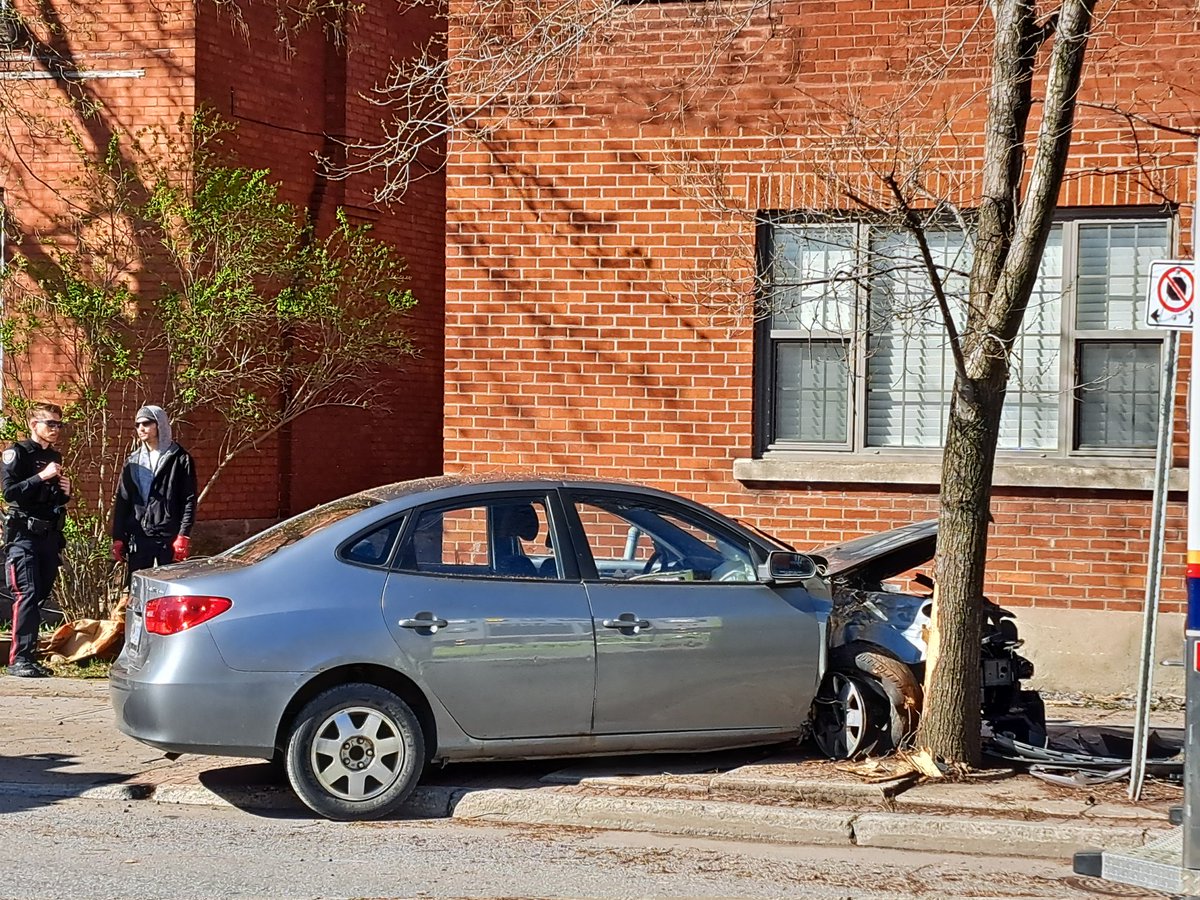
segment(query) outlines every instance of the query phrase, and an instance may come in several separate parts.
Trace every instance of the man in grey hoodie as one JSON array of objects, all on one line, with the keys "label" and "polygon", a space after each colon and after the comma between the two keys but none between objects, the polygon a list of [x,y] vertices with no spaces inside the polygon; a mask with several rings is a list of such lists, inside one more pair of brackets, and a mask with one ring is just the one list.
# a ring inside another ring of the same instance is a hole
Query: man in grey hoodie
[{"label": "man in grey hoodie", "polygon": [[160,406],[148,405],[140,409],[135,418],[138,444],[124,465],[114,508],[112,535],[112,554],[115,559],[127,560],[129,575],[138,570],[185,560],[190,553],[190,531],[194,521],[196,500],[196,480],[194,463],[190,454],[172,439],[171,426],[166,412]]}]

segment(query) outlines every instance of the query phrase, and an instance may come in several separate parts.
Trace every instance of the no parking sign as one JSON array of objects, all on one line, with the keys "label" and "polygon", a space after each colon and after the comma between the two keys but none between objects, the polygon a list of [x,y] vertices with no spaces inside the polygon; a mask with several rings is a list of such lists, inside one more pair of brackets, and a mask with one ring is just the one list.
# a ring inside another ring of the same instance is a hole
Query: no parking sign
[{"label": "no parking sign", "polygon": [[1148,326],[1184,329],[1191,329],[1193,322],[1193,300],[1195,293],[1195,279],[1193,262],[1189,260],[1160,260],[1151,263],[1145,322]]}]

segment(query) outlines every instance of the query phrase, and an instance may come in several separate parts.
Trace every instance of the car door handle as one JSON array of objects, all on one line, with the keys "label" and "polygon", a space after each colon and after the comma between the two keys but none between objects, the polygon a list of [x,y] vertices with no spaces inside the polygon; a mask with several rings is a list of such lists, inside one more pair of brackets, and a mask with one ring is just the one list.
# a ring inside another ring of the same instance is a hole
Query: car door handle
[{"label": "car door handle", "polygon": [[630,629],[636,631],[650,628],[650,621],[636,618],[633,614],[623,614],[616,619],[608,619],[602,620],[603,627],[617,629]]},{"label": "car door handle", "polygon": [[436,632],[438,629],[446,627],[448,624],[447,620],[435,617],[430,613],[419,613],[416,617],[412,618],[401,619],[398,623],[399,627],[415,629],[427,629],[432,632]]}]

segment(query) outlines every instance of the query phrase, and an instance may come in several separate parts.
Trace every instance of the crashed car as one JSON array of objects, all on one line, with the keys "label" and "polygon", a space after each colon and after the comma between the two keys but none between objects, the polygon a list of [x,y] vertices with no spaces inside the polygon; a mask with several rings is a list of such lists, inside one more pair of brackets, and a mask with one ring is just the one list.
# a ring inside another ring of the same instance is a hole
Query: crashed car
[{"label": "crashed car", "polygon": [[[933,581],[921,568],[933,562],[937,539],[937,521],[931,519],[814,551],[812,555],[829,587],[832,605],[828,630],[829,657],[824,684],[814,709],[813,737],[822,751],[835,759],[885,753],[902,746],[915,730],[921,706],[928,635],[932,617]],[[1016,651],[1022,646],[1014,614],[982,596],[983,632],[981,655],[982,716],[986,731],[1040,747],[1046,742],[1044,705],[1037,691],[1023,689],[1021,682],[1033,676],[1033,664]]]},{"label": "crashed car", "polygon": [[862,581],[887,628],[875,628],[861,614],[835,618],[836,553],[821,562],[834,577],[821,577],[816,559],[682,496],[628,483],[515,475],[477,478],[445,476],[370,489],[309,510],[213,557],[137,572],[132,578],[125,645],[110,674],[110,692],[120,730],[160,749],[277,760],[300,799],[319,814],[340,820],[385,816],[405,801],[429,763],[727,749],[799,739],[814,728],[825,751],[842,757],[888,749],[904,739],[916,683],[918,613],[876,582]]}]

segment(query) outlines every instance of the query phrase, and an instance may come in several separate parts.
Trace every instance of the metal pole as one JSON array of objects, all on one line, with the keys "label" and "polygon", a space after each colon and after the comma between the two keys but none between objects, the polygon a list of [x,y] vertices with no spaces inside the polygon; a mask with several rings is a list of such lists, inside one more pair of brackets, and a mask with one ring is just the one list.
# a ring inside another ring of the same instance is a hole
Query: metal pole
[{"label": "metal pole", "polygon": [[1144,783],[1149,713],[1160,591],[1168,481],[1172,454],[1173,417],[1179,344],[1177,330],[1171,329],[1167,333],[1162,371],[1157,449],[1142,636],[1142,643],[1128,797],[1139,800]]},{"label": "metal pole", "polygon": [[[1189,379],[1189,414],[1188,419],[1189,451],[1186,584],[1187,588],[1187,607],[1185,633],[1185,732],[1184,797],[1182,827],[1182,861],[1185,869],[1200,869],[1200,745],[1197,730],[1200,725],[1200,660],[1196,657],[1200,644],[1200,434],[1193,433],[1200,425],[1200,384],[1196,383],[1200,368],[1200,316],[1193,310],[1191,368]],[[1194,268],[1200,260],[1200,139],[1197,143],[1197,164],[1193,219],[1191,224]]]}]

